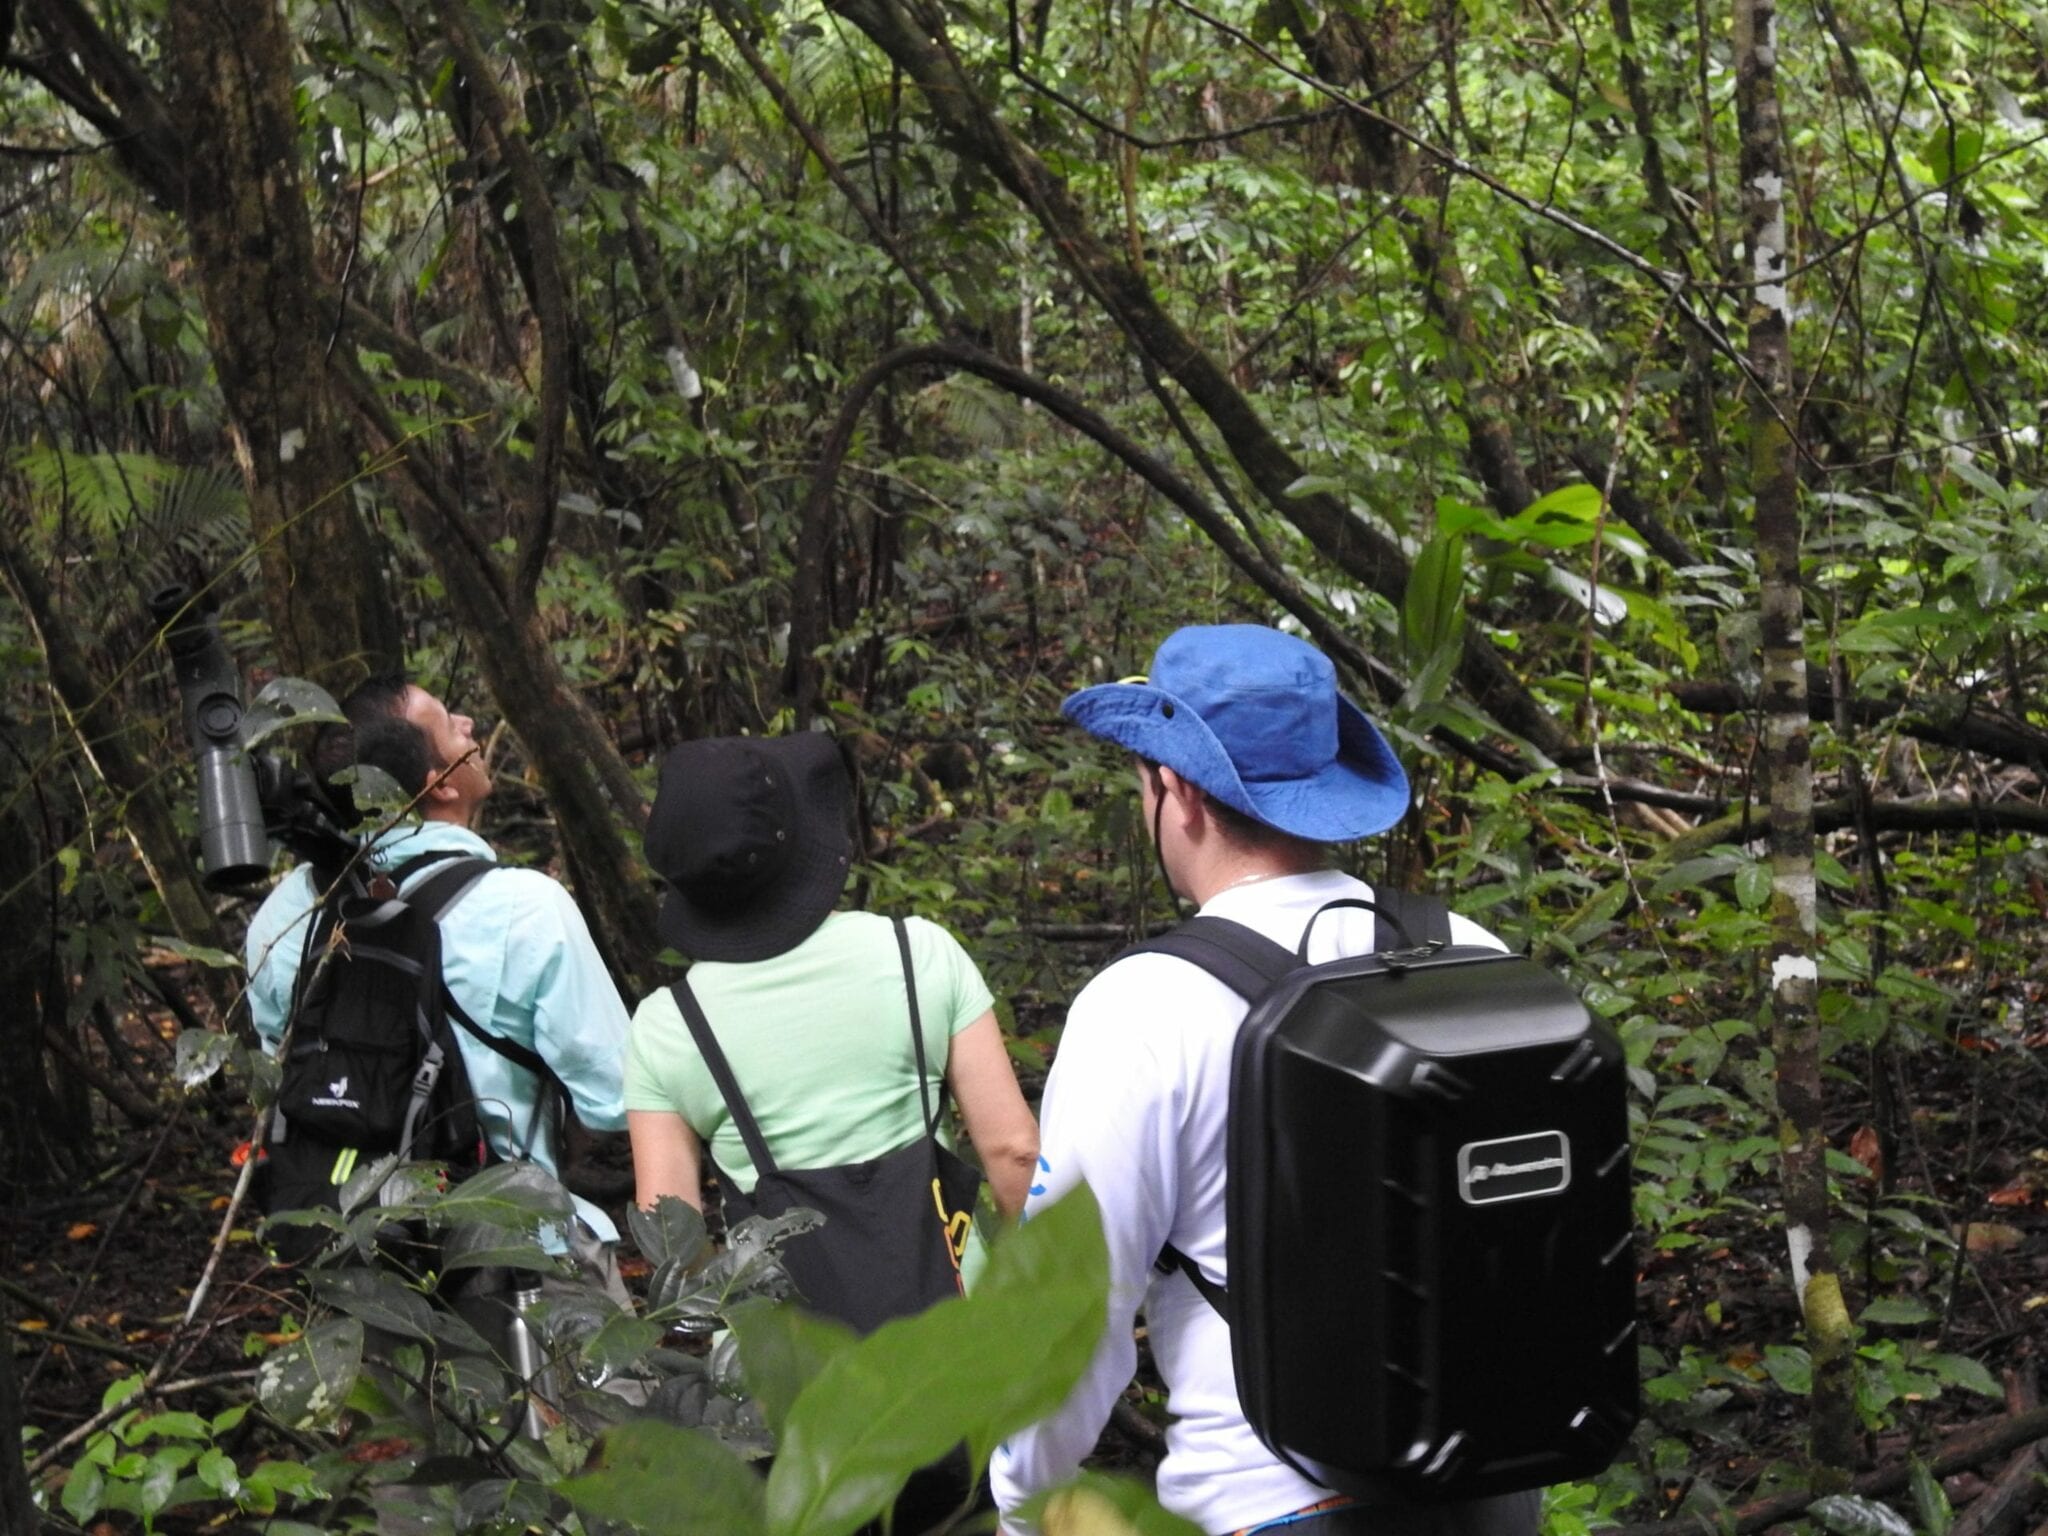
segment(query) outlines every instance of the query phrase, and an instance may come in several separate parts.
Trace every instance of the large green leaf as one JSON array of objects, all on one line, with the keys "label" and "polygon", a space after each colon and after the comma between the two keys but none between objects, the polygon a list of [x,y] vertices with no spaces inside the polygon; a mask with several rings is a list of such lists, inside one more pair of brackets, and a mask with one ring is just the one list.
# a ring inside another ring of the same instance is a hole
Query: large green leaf
[{"label": "large green leaf", "polygon": [[330,1418],[343,1404],[361,1369],[365,1331],[360,1320],[347,1316],[329,1320],[265,1357],[258,1371],[257,1390],[260,1401],[273,1418],[290,1427],[305,1427]]},{"label": "large green leaf", "polygon": [[687,1266],[700,1258],[709,1247],[708,1231],[702,1214],[693,1206],[673,1195],[663,1195],[651,1211],[634,1204],[628,1211],[628,1222],[635,1243],[643,1257],[653,1266],[677,1261]]},{"label": "large green leaf", "polygon": [[316,1298],[337,1310],[382,1330],[426,1342],[434,1337],[433,1310],[425,1298],[388,1273],[378,1269],[353,1267],[311,1271],[306,1278]]},{"label": "large green leaf", "polygon": [[566,1222],[574,1212],[570,1193],[547,1171],[530,1162],[511,1161],[493,1166],[456,1185],[432,1204],[432,1214],[450,1223],[484,1223],[502,1228],[532,1230],[543,1222]]},{"label": "large green leaf", "polygon": [[1105,1329],[1109,1266],[1096,1201],[1084,1185],[1006,1236],[973,1296],[941,1303],[914,1317],[892,1322],[828,1361],[792,1406],[768,1490],[769,1530],[779,1536],[845,1536],[887,1507],[911,1473],[965,1441],[979,1467],[1004,1436],[1046,1415],[1063,1401],[1085,1369]]},{"label": "large green leaf", "polygon": [[759,1404],[770,1428],[780,1437],[784,1430],[790,1410],[803,1390],[833,1358],[856,1342],[851,1330],[832,1320],[814,1316],[795,1306],[755,1300],[734,1308],[727,1318],[739,1344],[741,1368],[748,1389]]},{"label": "large green leaf", "polygon": [[1458,535],[1440,535],[1426,544],[1416,557],[1405,593],[1402,612],[1402,632],[1411,667],[1455,646],[1463,625],[1464,538]]},{"label": "large green leaf", "polygon": [[627,1522],[648,1536],[754,1536],[763,1530],[763,1484],[745,1462],[705,1434],[653,1420],[635,1420],[607,1431],[594,1452],[592,1469],[561,1484],[560,1491],[581,1509],[605,1519]]}]

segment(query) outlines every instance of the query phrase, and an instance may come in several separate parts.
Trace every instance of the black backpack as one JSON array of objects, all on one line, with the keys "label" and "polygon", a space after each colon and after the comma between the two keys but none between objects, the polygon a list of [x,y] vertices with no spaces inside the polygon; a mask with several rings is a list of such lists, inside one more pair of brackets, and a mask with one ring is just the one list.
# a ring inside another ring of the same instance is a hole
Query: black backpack
[{"label": "black backpack", "polygon": [[[382,1156],[443,1163],[451,1181],[468,1176],[496,1159],[479,1126],[475,1100],[454,1029],[459,1028],[540,1081],[522,1152],[529,1153],[546,1115],[558,1121],[567,1102],[566,1089],[538,1053],[482,1029],[457,1003],[442,978],[440,921],[495,865],[483,858],[430,853],[328,897],[312,916],[291,1004],[289,1035],[262,1168],[258,1200],[266,1214],[315,1207],[337,1208],[350,1176]],[[301,1262],[327,1246],[330,1234],[318,1227],[274,1226],[268,1236],[280,1261]],[[406,880],[435,863],[444,866],[401,895]]]},{"label": "black backpack", "polygon": [[1199,916],[1126,952],[1168,953],[1198,966],[1253,1003],[1234,1042],[1227,1137],[1227,1292],[1169,1245],[1157,1267],[1183,1271],[1230,1325],[1237,1390],[1248,1421],[1274,1454],[1317,1484],[1366,1498],[1443,1503],[1532,1488],[1596,1473],[1624,1445],[1638,1413],[1632,1215],[1623,1052],[1616,1037],[1558,977],[1523,957],[1450,942],[1449,912],[1432,898],[1392,894],[1328,904],[1375,911],[1377,951],[1309,966],[1307,930],[1296,953],[1228,919]]},{"label": "black backpack", "polygon": [[947,1097],[943,1079],[934,1098],[929,1080],[907,927],[899,917],[893,923],[907,998],[910,1031],[919,1080],[922,1126],[914,1140],[875,1159],[825,1168],[791,1169],[778,1166],[687,977],[674,984],[672,993],[758,1175],[752,1192],[742,1193],[720,1174],[721,1205],[728,1228],[751,1216],[776,1216],[795,1208],[810,1208],[824,1217],[822,1225],[791,1238],[780,1257],[805,1303],[865,1334],[894,1318],[908,1316],[962,1292],[961,1263],[983,1174],[936,1139]]}]

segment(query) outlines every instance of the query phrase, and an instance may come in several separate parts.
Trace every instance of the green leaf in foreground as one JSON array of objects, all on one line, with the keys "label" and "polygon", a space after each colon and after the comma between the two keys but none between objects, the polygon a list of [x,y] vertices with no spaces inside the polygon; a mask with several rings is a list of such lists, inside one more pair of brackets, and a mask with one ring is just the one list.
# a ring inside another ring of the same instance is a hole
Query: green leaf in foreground
[{"label": "green leaf in foreground", "polygon": [[778,1437],[784,1433],[789,1413],[802,1391],[839,1353],[857,1342],[851,1330],[832,1320],[812,1315],[797,1306],[754,1300],[732,1310],[728,1320],[738,1344],[742,1373],[768,1424]]},{"label": "green leaf in foreground", "polygon": [[674,1195],[662,1195],[651,1212],[635,1204],[627,1212],[630,1227],[639,1252],[654,1266],[674,1261],[692,1265],[709,1250],[710,1242],[704,1218],[697,1209]]},{"label": "green leaf in foreground", "polygon": [[650,1419],[626,1422],[607,1432],[596,1449],[594,1469],[561,1483],[560,1491],[580,1509],[608,1520],[626,1522],[649,1536],[757,1536],[763,1529],[763,1484],[746,1463],[707,1435]]},{"label": "green leaf in foreground", "polygon": [[1096,1201],[1084,1184],[1003,1239],[973,1296],[943,1302],[921,1314],[891,1323],[833,1357],[799,1395],[788,1413],[781,1450],[768,1483],[769,1530],[775,1536],[845,1536],[888,1506],[912,1472],[966,1442],[979,1469],[1002,1438],[1042,1417],[1064,1400],[1087,1366],[1105,1327],[1109,1268]]},{"label": "green leaf in foreground", "polygon": [[361,1370],[364,1345],[364,1325],[354,1317],[339,1317],[323,1323],[266,1357],[259,1368],[257,1390],[263,1406],[276,1420],[292,1428],[306,1427],[331,1417],[341,1407]]},{"label": "green leaf in foreground", "polygon": [[1917,1530],[1924,1536],[1948,1536],[1954,1524],[1954,1513],[1946,1493],[1928,1465],[1916,1456],[1911,1463],[1911,1489],[1918,1517]]}]

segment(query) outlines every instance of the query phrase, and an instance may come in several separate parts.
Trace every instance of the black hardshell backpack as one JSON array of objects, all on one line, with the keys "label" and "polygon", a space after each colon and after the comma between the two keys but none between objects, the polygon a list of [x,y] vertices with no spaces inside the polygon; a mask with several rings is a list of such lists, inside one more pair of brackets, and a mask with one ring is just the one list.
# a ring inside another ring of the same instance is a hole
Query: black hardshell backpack
[{"label": "black hardshell backpack", "polygon": [[1128,951],[1169,953],[1197,965],[1253,1002],[1234,1044],[1228,1138],[1227,1293],[1169,1245],[1158,1267],[1183,1271],[1230,1324],[1236,1385],[1248,1421],[1273,1453],[1317,1484],[1370,1499],[1435,1502],[1475,1498],[1589,1476],[1624,1445],[1639,1411],[1624,1056],[1616,1038],[1559,978],[1525,958],[1450,941],[1449,912],[1432,898],[1391,894],[1329,904],[1375,910],[1377,950],[1312,966],[1269,939],[1229,920],[1199,916]]},{"label": "black hardshell backpack", "polygon": [[[337,1208],[350,1175],[384,1155],[446,1164],[450,1180],[459,1180],[495,1160],[478,1122],[475,1100],[453,1028],[458,1027],[541,1081],[525,1147],[530,1150],[544,1115],[562,1113],[567,1091],[539,1054],[484,1030],[461,1009],[442,979],[440,921],[494,865],[483,858],[433,853],[410,861],[373,884],[329,897],[313,914],[293,995],[289,1037],[257,1194],[265,1214],[314,1207]],[[273,1226],[271,1243],[281,1262],[309,1259],[330,1241],[324,1228]],[[396,893],[410,877],[431,864],[446,864],[403,894]]]}]

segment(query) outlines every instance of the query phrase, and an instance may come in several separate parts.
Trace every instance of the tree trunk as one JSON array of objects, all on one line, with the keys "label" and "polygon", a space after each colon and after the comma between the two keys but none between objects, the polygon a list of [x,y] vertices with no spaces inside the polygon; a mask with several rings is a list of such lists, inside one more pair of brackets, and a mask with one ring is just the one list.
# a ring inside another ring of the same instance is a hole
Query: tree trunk
[{"label": "tree trunk", "polygon": [[178,85],[171,112],[185,146],[183,203],[218,380],[232,420],[231,435],[247,485],[263,580],[263,601],[283,669],[341,691],[400,662],[401,628],[379,572],[377,556],[353,498],[357,464],[346,425],[329,399],[312,232],[301,181],[289,37],[275,0],[189,0],[171,6],[163,38],[169,75]]},{"label": "tree trunk", "polygon": [[406,474],[412,494],[402,499],[416,539],[433,561],[461,629],[476,639],[478,664],[504,717],[523,745],[547,796],[580,902],[592,919],[592,932],[615,976],[628,984],[651,977],[654,958],[662,948],[654,926],[655,896],[642,861],[620,827],[621,818],[637,832],[648,812],[644,794],[595,715],[575,691],[556,661],[537,616],[518,611],[506,576],[464,520],[464,509],[417,444],[408,443],[367,378],[351,367],[344,375],[357,409]]},{"label": "tree trunk", "polygon": [[[16,1198],[8,1192],[65,1175],[90,1141],[89,1106],[63,1104],[53,1082],[45,1042],[46,1028],[64,1023],[67,1002],[64,964],[55,944],[57,877],[45,796],[62,779],[46,774],[43,786],[26,782],[29,770],[42,759],[48,738],[27,747],[12,722],[0,722],[6,740],[0,752],[0,929],[8,938],[0,948],[0,1058],[10,1065],[0,1076],[0,1201]],[[4,1405],[0,1405],[0,1447],[17,1445],[7,1435]],[[0,1459],[19,1469],[19,1457]]]},{"label": "tree trunk", "polygon": [[1775,0],[1735,0],[1734,26],[1745,238],[1754,266],[1748,321],[1748,355],[1753,374],[1750,457],[1761,583],[1762,713],[1770,791],[1769,842],[1772,876],[1772,1044],[1776,1059],[1783,1199],[1791,1276],[1807,1332],[1812,1364],[1810,1451],[1818,1481],[1845,1488],[1854,1458],[1853,1326],[1846,1307],[1830,1240],[1820,1029],[1817,1011],[1815,844],[1802,582],[1796,402],[1792,388],[1782,141],[1775,77],[1777,41]]},{"label": "tree trunk", "polygon": [[114,697],[92,674],[79,643],[53,601],[40,568],[16,542],[0,518],[0,571],[36,637],[59,708],[89,762],[113,792],[121,808],[121,822],[180,939],[218,948],[225,942],[211,906],[197,879],[195,864],[162,793],[160,769],[147,760],[147,750],[133,743]]},{"label": "tree trunk", "polygon": [[41,1529],[41,1521],[35,1509],[23,1459],[19,1452],[24,1422],[14,1359],[15,1328],[9,1322],[0,1341],[0,1446],[7,1447],[7,1454],[0,1457],[0,1532],[8,1536],[32,1536]]}]

